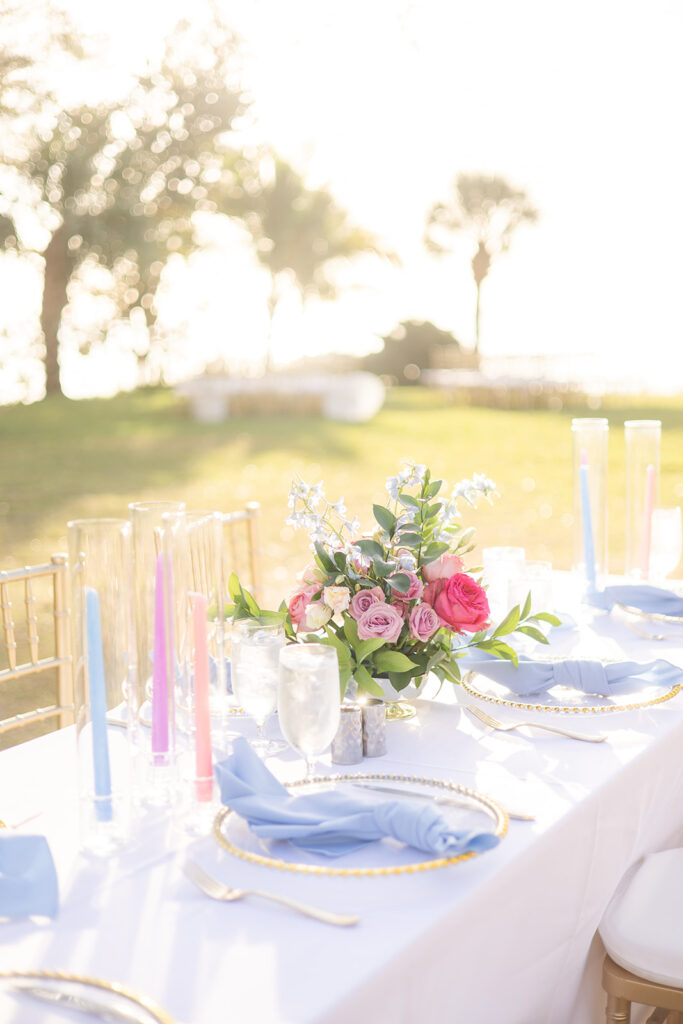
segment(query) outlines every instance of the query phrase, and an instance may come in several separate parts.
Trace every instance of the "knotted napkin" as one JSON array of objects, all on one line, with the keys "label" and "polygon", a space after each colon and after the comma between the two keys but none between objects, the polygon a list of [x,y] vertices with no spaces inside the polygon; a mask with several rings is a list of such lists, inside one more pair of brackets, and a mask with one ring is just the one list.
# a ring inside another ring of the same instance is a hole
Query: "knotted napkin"
[{"label": "knotted napkin", "polygon": [[355,851],[378,839],[391,837],[434,856],[456,856],[465,852],[481,852],[497,845],[499,838],[491,831],[453,828],[433,804],[419,801],[378,800],[336,790],[294,796],[277,780],[241,736],[234,743],[232,755],[217,765],[215,770],[221,793],[222,802],[246,819],[255,835],[264,838],[287,839],[295,846],[323,856],[334,857]]},{"label": "knotted napkin", "polygon": [[0,832],[0,917],[21,918],[33,915],[55,917],[58,909],[58,889],[56,871],[46,837],[38,835],[28,835]]},{"label": "knotted napkin", "polygon": [[615,603],[636,608],[647,614],[661,614],[679,617],[683,617],[683,597],[667,589],[660,588],[645,584],[625,584],[610,586],[601,591],[595,590],[588,594],[586,598],[587,603],[610,612]]},{"label": "knotted napkin", "polygon": [[533,660],[520,656],[518,669],[512,662],[496,659],[480,651],[475,655],[468,655],[459,661],[461,669],[473,671],[505,686],[512,692],[524,696],[543,692],[557,685],[567,686],[586,693],[608,697],[612,686],[634,680],[669,688],[683,680],[683,670],[663,660],[640,663],[631,661],[608,664],[588,659],[549,661]]}]

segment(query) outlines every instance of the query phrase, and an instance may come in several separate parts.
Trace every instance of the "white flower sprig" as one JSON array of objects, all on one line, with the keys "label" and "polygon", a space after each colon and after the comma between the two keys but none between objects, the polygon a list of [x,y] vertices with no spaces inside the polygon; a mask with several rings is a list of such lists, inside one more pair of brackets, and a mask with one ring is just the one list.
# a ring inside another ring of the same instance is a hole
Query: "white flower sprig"
[{"label": "white flower sprig", "polygon": [[350,550],[352,541],[357,535],[360,527],[359,520],[355,517],[349,520],[343,498],[334,503],[330,503],[325,496],[321,482],[309,486],[298,476],[292,483],[288,497],[288,506],[290,510],[286,523],[296,529],[305,528],[314,543],[320,542],[334,549]]}]

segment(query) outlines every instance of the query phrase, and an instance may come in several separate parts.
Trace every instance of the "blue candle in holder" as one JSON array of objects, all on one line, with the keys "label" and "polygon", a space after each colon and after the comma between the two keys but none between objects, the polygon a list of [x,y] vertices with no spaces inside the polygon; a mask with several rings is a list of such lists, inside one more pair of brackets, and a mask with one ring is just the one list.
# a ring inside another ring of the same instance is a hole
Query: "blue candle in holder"
[{"label": "blue candle in holder", "polygon": [[106,690],[99,601],[97,591],[89,587],[85,587],[86,603],[88,679],[93,755],[93,766],[96,816],[99,821],[112,821],[111,778],[106,715],[107,711]]}]

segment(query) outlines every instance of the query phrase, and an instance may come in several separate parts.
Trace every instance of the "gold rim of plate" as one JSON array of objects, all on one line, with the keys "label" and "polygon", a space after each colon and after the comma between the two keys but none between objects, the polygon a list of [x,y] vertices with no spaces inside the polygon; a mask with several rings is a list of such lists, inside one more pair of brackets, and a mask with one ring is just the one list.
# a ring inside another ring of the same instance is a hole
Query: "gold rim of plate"
[{"label": "gold rim of plate", "polygon": [[643,620],[649,621],[683,625],[683,616],[674,616],[661,613],[646,612],[637,607],[615,602],[615,606],[636,617]]},{"label": "gold rim of plate", "polygon": [[463,676],[461,683],[466,692],[476,698],[493,704],[525,711],[529,711],[560,714],[575,714],[608,713],[636,710],[657,705],[669,700],[678,694],[681,689],[681,684],[674,684],[671,689],[650,699],[619,705],[612,704],[590,705],[545,705],[499,697],[484,693],[470,684],[471,680],[477,676],[476,672],[470,671]]},{"label": "gold rim of plate", "polygon": [[[234,812],[228,807],[224,807],[217,813],[213,828],[214,837],[227,852],[247,862],[283,871],[321,876],[350,877],[384,876],[416,873],[449,866],[478,856],[477,852],[471,851],[454,856],[390,866],[349,868],[292,862],[242,849],[229,841],[223,833],[223,823]],[[494,801],[473,789],[457,784],[431,778],[398,774],[362,773],[352,775],[340,774],[314,777],[286,783],[288,789],[309,785],[363,781],[382,782],[399,782],[426,785],[471,799],[492,816],[495,825],[494,834],[501,840],[507,832],[509,823],[508,814]]]},{"label": "gold rim of plate", "polygon": [[0,970],[0,980],[11,980],[16,979],[57,981],[78,984],[112,993],[131,1002],[146,1012],[154,1020],[161,1024],[175,1024],[175,1020],[158,1004],[153,1000],[136,992],[127,986],[122,984],[56,970]]}]

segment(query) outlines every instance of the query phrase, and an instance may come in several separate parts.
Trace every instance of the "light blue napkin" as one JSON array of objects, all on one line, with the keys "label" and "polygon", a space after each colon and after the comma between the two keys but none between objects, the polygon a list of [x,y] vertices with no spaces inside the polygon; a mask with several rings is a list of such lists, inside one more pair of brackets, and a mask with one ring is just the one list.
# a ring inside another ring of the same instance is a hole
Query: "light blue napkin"
[{"label": "light blue napkin", "polygon": [[0,832],[0,917],[21,918],[33,915],[55,917],[58,909],[58,888],[56,872],[49,846],[44,836]]},{"label": "light blue napkin", "polygon": [[438,856],[452,856],[471,851],[480,852],[494,847],[500,840],[491,831],[457,830],[451,827],[434,805],[420,801],[377,800],[338,790],[292,796],[275,777],[241,736],[234,743],[232,755],[217,765],[215,770],[220,788],[222,802],[246,819],[255,835],[265,838],[287,839],[296,846],[324,856],[334,857],[355,851],[382,837],[392,837],[417,849]]},{"label": "light blue napkin", "polygon": [[519,656],[519,668],[511,662],[497,659],[481,651],[461,659],[459,663],[461,670],[471,670],[505,686],[513,693],[523,696],[544,692],[556,685],[568,686],[585,693],[609,697],[611,685],[637,680],[669,688],[683,680],[683,670],[663,660],[652,661],[647,663],[625,662],[606,664],[592,660],[538,661]]},{"label": "light blue napkin", "polygon": [[646,613],[655,614],[660,614],[683,617],[683,597],[669,590],[645,584],[625,584],[606,587],[603,591],[594,591],[588,594],[586,598],[587,603],[607,611],[611,610],[615,603],[636,608]]}]

